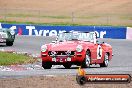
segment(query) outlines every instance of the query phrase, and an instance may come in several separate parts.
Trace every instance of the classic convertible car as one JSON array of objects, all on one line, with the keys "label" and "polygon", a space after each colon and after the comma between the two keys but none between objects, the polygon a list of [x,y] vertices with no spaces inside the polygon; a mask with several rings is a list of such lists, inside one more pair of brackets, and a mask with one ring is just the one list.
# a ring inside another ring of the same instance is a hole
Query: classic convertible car
[{"label": "classic convertible car", "polygon": [[15,31],[10,29],[5,28],[1,28],[3,29],[0,29],[0,43],[6,43],[7,46],[12,46],[15,38]]},{"label": "classic convertible car", "polygon": [[49,44],[42,45],[41,48],[42,68],[43,67],[45,69],[49,69],[53,66],[51,65],[62,65],[66,68],[70,68],[73,64],[76,65],[81,66],[85,68],[90,67],[90,65],[95,64],[99,64],[101,68],[102,67],[107,67],[109,62],[112,58],[112,46],[106,43],[102,42],[103,43],[98,42],[96,35],[96,32],[77,32],[73,31],[75,32],[68,32],[60,33],[57,38],[57,40]]}]

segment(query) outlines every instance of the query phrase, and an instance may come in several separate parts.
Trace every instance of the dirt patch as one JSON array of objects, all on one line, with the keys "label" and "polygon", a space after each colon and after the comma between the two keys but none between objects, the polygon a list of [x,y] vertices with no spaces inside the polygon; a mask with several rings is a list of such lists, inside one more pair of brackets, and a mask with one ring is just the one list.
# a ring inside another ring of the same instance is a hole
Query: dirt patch
[{"label": "dirt patch", "polygon": [[[131,7],[132,1],[130,0],[122,0],[124,1],[116,0],[38,0],[40,1],[36,0],[11,0],[13,1],[7,0],[4,0],[0,1],[0,8],[12,9],[16,9],[33,10],[41,10],[51,12],[58,13],[56,14],[60,13],[64,14],[61,12],[87,12],[104,13],[108,12],[110,13],[114,12],[117,13],[122,12],[120,13],[124,14],[123,12],[131,13],[131,9],[132,5]],[[99,12],[96,12],[97,11]]]},{"label": "dirt patch", "polygon": [[75,76],[37,76],[35,77],[19,78],[14,78],[0,79],[0,88],[131,88],[132,84],[132,82],[128,84],[86,84],[82,86],[81,86],[78,84],[77,84]]},{"label": "dirt patch", "polygon": [[131,11],[132,5],[132,0],[121,0],[123,1],[117,0],[38,0],[11,0],[13,1],[7,0],[1,0],[0,3],[0,20],[13,21],[25,22],[44,23],[73,23],[84,24],[107,25],[131,25],[132,21],[132,9]]}]

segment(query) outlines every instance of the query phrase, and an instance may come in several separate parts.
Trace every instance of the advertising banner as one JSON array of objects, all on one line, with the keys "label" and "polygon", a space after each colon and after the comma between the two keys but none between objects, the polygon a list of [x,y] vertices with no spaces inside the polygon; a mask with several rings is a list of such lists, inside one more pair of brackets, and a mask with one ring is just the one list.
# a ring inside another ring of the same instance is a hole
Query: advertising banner
[{"label": "advertising banner", "polygon": [[127,27],[126,39],[131,39],[132,41],[132,28],[131,27]]},{"label": "advertising banner", "polygon": [[19,35],[26,35],[33,36],[31,35],[38,36],[55,36],[59,33],[67,31],[67,32],[70,31],[82,31],[87,32],[92,31],[96,31],[98,38],[106,38],[121,39],[126,39],[126,27],[120,27],[104,26],[50,26],[40,25],[36,25],[20,24],[14,24],[0,23],[0,28],[9,28],[15,30],[16,34]]}]

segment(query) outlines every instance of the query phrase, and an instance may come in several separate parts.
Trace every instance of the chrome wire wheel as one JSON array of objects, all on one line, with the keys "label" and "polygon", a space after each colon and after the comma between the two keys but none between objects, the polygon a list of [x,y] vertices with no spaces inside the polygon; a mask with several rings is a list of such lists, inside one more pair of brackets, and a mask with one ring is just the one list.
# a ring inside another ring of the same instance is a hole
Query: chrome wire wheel
[{"label": "chrome wire wheel", "polygon": [[104,63],[105,61],[105,66],[107,67],[109,62],[109,58],[108,54],[105,54]]},{"label": "chrome wire wheel", "polygon": [[87,68],[88,67],[90,66],[90,56],[86,54],[85,63]]},{"label": "chrome wire wheel", "polygon": [[104,57],[104,59],[103,63],[100,64],[100,67],[107,67],[109,63],[109,56],[107,52]]},{"label": "chrome wire wheel", "polygon": [[84,68],[90,67],[90,51],[86,51],[86,53],[84,61],[82,65],[83,69]]}]

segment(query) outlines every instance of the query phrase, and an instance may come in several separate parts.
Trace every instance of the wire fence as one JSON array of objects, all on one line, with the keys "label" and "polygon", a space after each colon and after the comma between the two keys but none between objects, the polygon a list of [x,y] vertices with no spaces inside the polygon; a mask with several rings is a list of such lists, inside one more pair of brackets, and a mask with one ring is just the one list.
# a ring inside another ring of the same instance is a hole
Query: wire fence
[{"label": "wire fence", "polygon": [[0,21],[9,21],[24,22],[41,23],[57,23],[64,24],[62,23],[69,24],[76,24],[93,25],[114,25],[127,26],[132,25],[132,15],[130,14],[126,14],[122,13],[124,14],[107,13],[96,13],[98,12],[93,13],[85,12],[86,13],[82,12],[54,12],[39,10],[33,10],[17,9],[0,9]]}]

